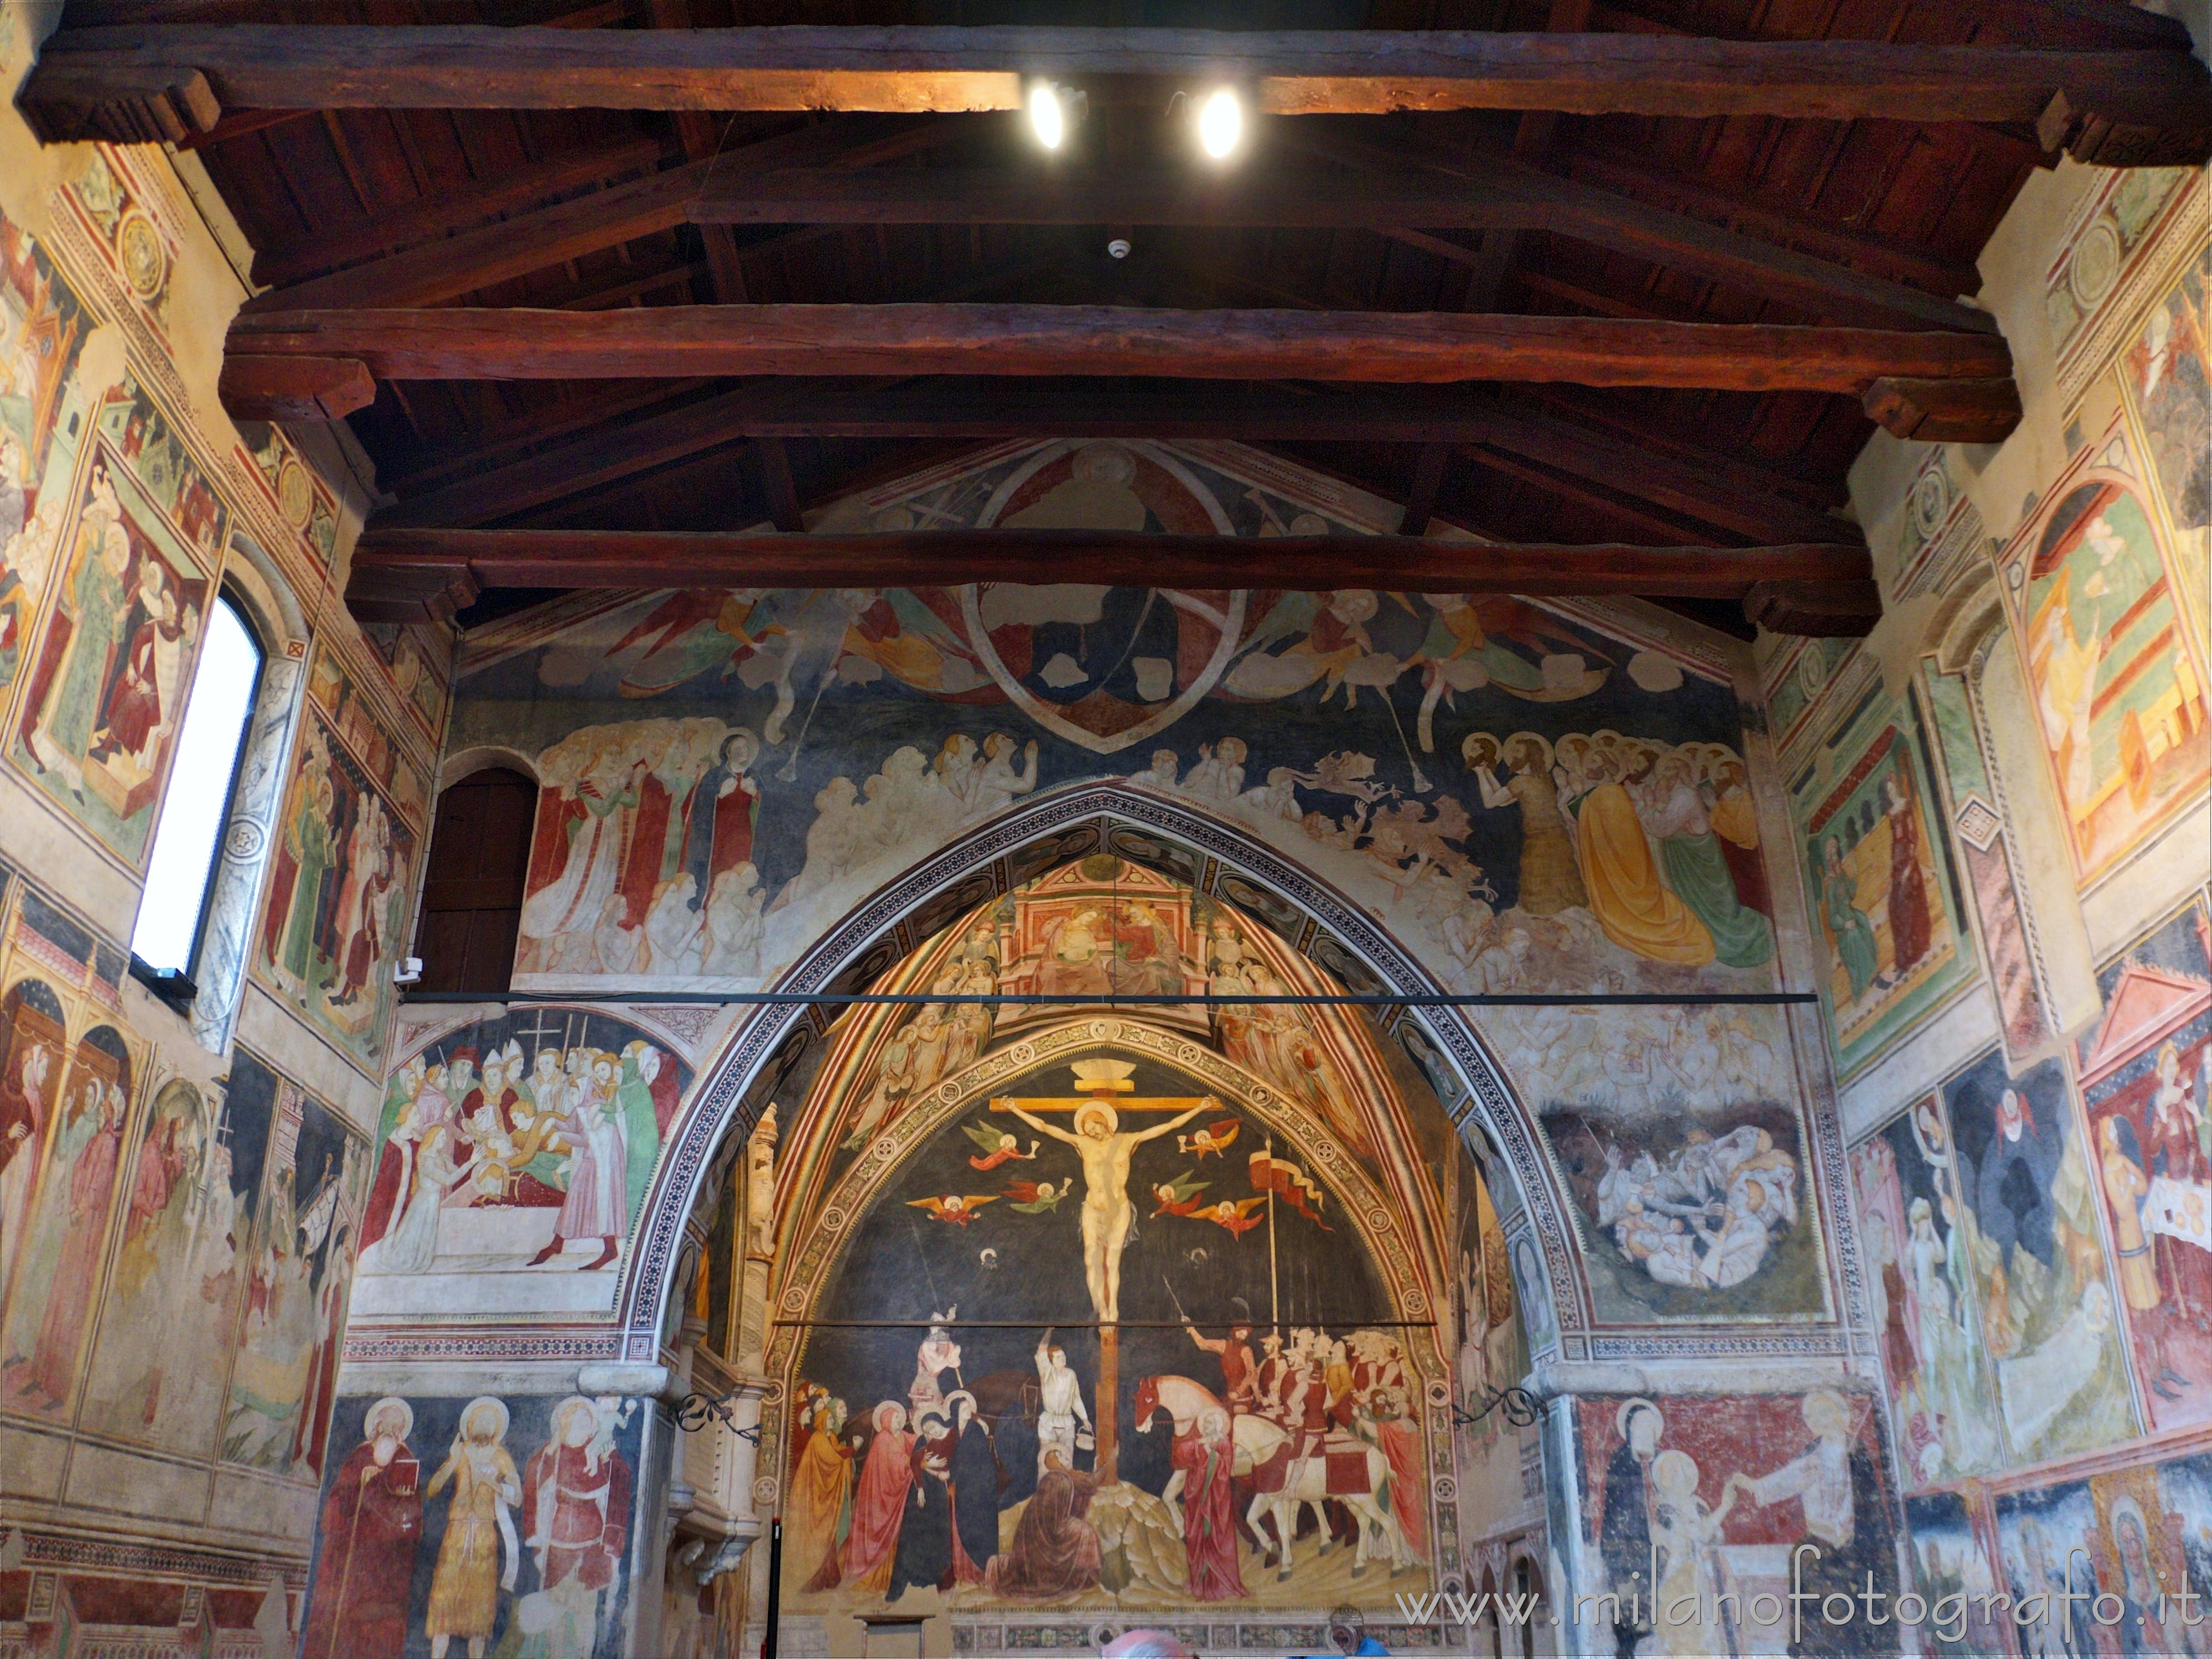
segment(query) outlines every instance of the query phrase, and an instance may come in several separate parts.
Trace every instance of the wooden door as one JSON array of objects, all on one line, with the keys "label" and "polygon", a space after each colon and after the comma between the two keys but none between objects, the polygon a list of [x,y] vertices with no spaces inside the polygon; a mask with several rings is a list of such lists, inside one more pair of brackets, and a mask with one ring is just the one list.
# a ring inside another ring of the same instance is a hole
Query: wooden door
[{"label": "wooden door", "polygon": [[495,768],[472,774],[447,788],[439,799],[430,846],[427,880],[415,952],[424,963],[418,990],[495,994],[507,991],[518,932],[538,791],[533,781],[511,770]]}]

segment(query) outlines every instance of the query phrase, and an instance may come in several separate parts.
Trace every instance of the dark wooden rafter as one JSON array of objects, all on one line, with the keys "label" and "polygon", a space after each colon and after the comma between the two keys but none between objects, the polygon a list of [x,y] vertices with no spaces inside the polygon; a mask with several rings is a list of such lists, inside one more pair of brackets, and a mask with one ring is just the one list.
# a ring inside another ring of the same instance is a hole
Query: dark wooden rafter
[{"label": "dark wooden rafter", "polygon": [[[842,176],[827,163],[860,166],[927,147],[950,136],[944,129],[910,122],[866,121],[812,126],[767,137],[494,222],[479,223],[439,239],[407,237],[412,246],[266,292],[248,303],[248,310],[430,305],[689,223],[705,223],[696,210],[701,194],[719,178],[742,176],[765,165],[798,161],[824,164],[812,175],[832,180]],[[742,282],[728,273],[746,254],[732,242],[721,255],[709,243],[708,258],[720,282],[735,286],[726,302],[742,301]]]},{"label": "dark wooden rafter", "polygon": [[1182,379],[1313,379],[1398,384],[1483,380],[1859,392],[1886,375],[1924,380],[1930,398],[1942,380],[2009,379],[2011,356],[2002,339],[1990,335],[1782,325],[1652,323],[1599,318],[1275,311],[1158,311],[1094,306],[890,304],[880,306],[684,307],[597,313],[492,308],[242,313],[229,329],[229,355],[358,357],[380,379],[579,379],[709,374],[1146,374]]},{"label": "dark wooden rafter", "polygon": [[1516,231],[1541,231],[1632,256],[1795,307],[1814,317],[1884,326],[1931,326],[1994,332],[1994,321],[1950,298],[1978,288],[1978,276],[1943,294],[1923,292],[1887,276],[1855,269],[1848,264],[1523,164],[1506,155],[1486,155],[1477,162],[1451,162],[1417,149],[1410,156],[1343,133],[1293,123],[1284,130],[1283,143],[1333,161],[1374,168],[1386,166],[1431,181],[1432,187],[1499,204],[1488,220],[1398,221],[1414,229],[1491,223]]},{"label": "dark wooden rafter", "polygon": [[1414,471],[1407,494],[1397,532],[1398,536],[1411,538],[1424,536],[1427,532],[1451,456],[1450,446],[1439,442],[1423,444],[1417,455]]},{"label": "dark wooden rafter", "polygon": [[492,588],[624,588],[735,585],[808,586],[902,586],[1045,580],[1141,586],[1325,587],[1355,585],[1404,589],[1549,595],[1627,593],[1742,599],[1757,589],[1786,594],[1814,584],[1805,612],[1841,616],[1851,590],[1874,586],[1866,550],[1826,544],[1752,548],[1498,544],[1350,534],[1259,538],[1084,531],[951,530],[850,536],[568,530],[370,530],[356,548],[348,599],[356,614],[370,619],[424,620]]},{"label": "dark wooden rafter", "polygon": [[1375,114],[1400,110],[1496,109],[1691,117],[1736,115],[2043,123],[2043,137],[2086,161],[2122,165],[2200,163],[2212,154],[2212,76],[2183,50],[2059,51],[1834,40],[1737,41],[1658,34],[1308,31],[1240,34],[1194,30],[1007,26],[671,30],[175,25],[63,29],[49,40],[18,100],[46,139],[176,137],[211,127],[224,107],[848,109],[921,112],[1018,108],[1031,77],[1241,84],[1271,112]]},{"label": "dark wooden rafter", "polygon": [[769,520],[780,532],[799,532],[805,528],[798,493],[787,450],[781,438],[771,435],[757,438],[751,446],[762,480],[763,495],[768,507]]},{"label": "dark wooden rafter", "polygon": [[750,149],[663,172],[261,295],[252,305],[258,310],[429,304],[681,224],[967,224],[1183,226],[1368,228],[1401,237],[1427,250],[1480,264],[1480,254],[1419,234],[1422,228],[1544,230],[1579,237],[1786,303],[1815,318],[1864,325],[1995,331],[1986,313],[1797,252],[1510,163],[1492,177],[1459,179],[1433,169],[1201,177],[1186,173],[1114,173],[1083,177],[973,169],[775,169]]},{"label": "dark wooden rafter", "polygon": [[659,413],[637,415],[402,501],[379,517],[380,525],[484,526],[757,437],[1003,440],[1029,436],[1382,443],[1480,447],[1478,459],[1535,458],[1552,471],[1646,497],[1692,523],[1765,542],[1856,541],[1856,527],[1800,501],[1789,478],[1709,451],[1657,452],[1587,426],[1453,390],[1403,386],[1386,392],[1097,380],[998,381],[948,377],[890,384],[861,380],[787,379],[756,382]]}]

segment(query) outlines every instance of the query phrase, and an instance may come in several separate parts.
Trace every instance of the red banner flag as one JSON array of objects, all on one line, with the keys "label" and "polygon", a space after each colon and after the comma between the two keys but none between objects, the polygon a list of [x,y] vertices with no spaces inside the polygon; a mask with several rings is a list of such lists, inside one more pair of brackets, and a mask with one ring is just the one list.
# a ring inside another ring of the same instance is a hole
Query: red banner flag
[{"label": "red banner flag", "polygon": [[1326,1199],[1322,1189],[1296,1164],[1262,1151],[1250,1153],[1248,1164],[1250,1183],[1255,1191],[1273,1194],[1326,1231],[1333,1231],[1319,1214]]}]

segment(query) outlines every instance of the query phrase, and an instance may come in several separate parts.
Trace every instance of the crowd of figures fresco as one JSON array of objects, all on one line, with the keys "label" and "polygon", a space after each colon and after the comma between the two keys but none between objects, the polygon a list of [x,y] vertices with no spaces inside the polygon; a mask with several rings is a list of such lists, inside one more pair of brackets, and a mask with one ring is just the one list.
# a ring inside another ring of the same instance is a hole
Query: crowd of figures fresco
[{"label": "crowd of figures fresco", "polygon": [[[1445,593],[1224,592],[988,585],[973,589],[705,591],[556,605],[474,639],[460,668],[454,741],[516,744],[527,732],[543,791],[518,953],[519,985],[572,990],[606,978],[679,988],[760,984],[831,916],[926,852],[1041,789],[1110,777],[1229,818],[1335,880],[1473,990],[1504,983],[1632,988],[1771,984],[1772,911],[1730,684],[1697,659],[1630,643],[1575,611]],[[1164,445],[1048,445],[1021,450],[866,507],[873,520],[1089,525],[1205,523],[1272,535],[1305,518],[1346,528],[1231,470],[1242,452],[1188,455]]]},{"label": "crowd of figures fresco", "polygon": [[637,1518],[641,1401],[602,1398],[407,1398],[388,1395],[343,1400],[331,1428],[331,1462],[320,1507],[301,1659],[592,1659],[620,1654]]},{"label": "crowd of figures fresco", "polygon": [[485,1289],[481,1274],[524,1271],[586,1276],[599,1308],[611,1294],[611,1267],[635,1219],[667,1133],[693,1074],[680,1056],[635,1026],[596,1011],[552,1006],[522,1009],[448,1033],[404,1060],[388,1083],[380,1128],[378,1160],[361,1235],[364,1313],[429,1310],[500,1292]]},{"label": "crowd of figures fresco", "polygon": [[[1075,1049],[965,1109],[945,1110],[886,1176],[848,1176],[835,1202],[865,1206],[810,1314],[816,1323],[794,1354],[784,1571],[793,1605],[861,1609],[927,1590],[968,1601],[1061,1605],[1079,1597],[1141,1606],[1253,1601],[1299,1606],[1425,1581],[1433,1556],[1424,1382],[1438,1369],[1427,1330],[1403,1327],[1358,1223],[1310,1151],[1174,1068]],[[1510,1284],[1484,1283],[1477,1377],[1490,1320],[1512,1327]]]}]

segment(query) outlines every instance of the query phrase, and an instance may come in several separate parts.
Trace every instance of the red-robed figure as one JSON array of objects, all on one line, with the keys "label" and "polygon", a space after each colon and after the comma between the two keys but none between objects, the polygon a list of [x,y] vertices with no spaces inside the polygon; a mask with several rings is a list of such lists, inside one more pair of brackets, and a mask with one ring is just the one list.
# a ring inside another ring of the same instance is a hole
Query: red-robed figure
[{"label": "red-robed figure", "polygon": [[542,1592],[556,1592],[567,1614],[584,1624],[597,1609],[599,1595],[615,1584],[629,1536],[632,1473],[621,1452],[599,1443],[600,1413],[592,1401],[579,1396],[565,1400],[553,1411],[550,1440],[525,1465],[522,1514],[526,1527],[526,1541],[538,1559]]},{"label": "red-robed figure", "polygon": [[406,1647],[410,1590],[422,1524],[420,1464],[405,1441],[413,1424],[412,1408],[398,1397],[386,1397],[372,1405],[364,1417],[363,1442],[349,1454],[331,1480],[320,1516],[321,1550],[313,1586],[301,1659],[401,1659]]},{"label": "red-robed figure", "polygon": [[1197,1601],[1208,1601],[1244,1598],[1249,1593],[1241,1578],[1231,1480],[1233,1454],[1229,1413],[1223,1408],[1207,1407],[1189,1431],[1176,1436],[1170,1455],[1180,1488],[1182,1534],[1188,1556],[1189,1594]]}]

